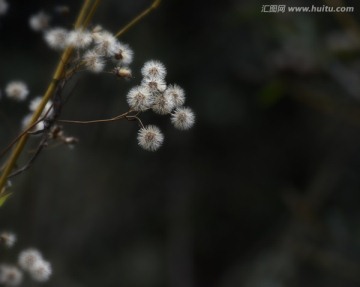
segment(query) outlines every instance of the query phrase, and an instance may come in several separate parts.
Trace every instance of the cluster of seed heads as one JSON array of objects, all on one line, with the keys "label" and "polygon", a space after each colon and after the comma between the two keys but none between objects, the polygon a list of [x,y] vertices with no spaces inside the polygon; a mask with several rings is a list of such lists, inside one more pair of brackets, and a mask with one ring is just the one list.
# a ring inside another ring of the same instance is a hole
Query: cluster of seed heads
[{"label": "cluster of seed heads", "polygon": [[[42,254],[37,249],[31,248],[30,249],[26,249],[20,252],[18,256],[18,260],[17,264],[0,264],[0,284],[7,286],[16,286],[20,285],[23,281],[24,277],[24,273],[27,273],[31,279],[37,282],[44,282],[48,280],[51,276],[52,272],[51,264],[43,258]],[[16,234],[9,232],[2,232],[0,235],[0,244],[8,248],[12,248],[16,241]]]},{"label": "cluster of seed heads", "polygon": [[[143,112],[147,110],[151,110],[155,113],[162,115],[166,115],[171,114],[171,122],[177,129],[184,130],[191,128],[196,120],[193,111],[189,108],[183,106],[185,102],[185,93],[183,89],[176,84],[167,85],[165,80],[166,72],[165,66],[159,61],[155,60],[152,60],[145,63],[142,68],[141,71],[143,77],[140,85],[134,87],[127,93],[127,103],[132,110],[139,112]],[[155,151],[163,144],[164,137],[158,127],[151,125],[141,127],[138,134],[138,144],[146,150]]]},{"label": "cluster of seed heads", "polygon": [[[113,68],[110,71],[118,77],[128,79],[132,79],[132,73],[129,67],[133,60],[134,52],[128,45],[121,42],[111,33],[98,26],[90,30],[73,30],[69,31],[60,27],[50,27],[50,21],[51,17],[42,11],[30,17],[29,24],[34,31],[43,32],[44,38],[49,47],[56,50],[62,50],[68,47],[71,47],[77,50],[77,59],[72,63],[76,70],[87,70],[96,73],[103,72],[108,64],[112,64]],[[167,71],[163,63],[156,60],[150,60],[144,64],[141,70],[142,78],[141,83],[137,86],[133,87],[127,94],[126,99],[131,111],[139,113],[151,110],[156,114],[165,115],[170,115],[171,122],[175,128],[182,130],[186,130],[192,127],[195,121],[195,116],[192,110],[188,107],[184,107],[185,99],[185,92],[178,84],[167,84],[165,78]],[[155,126],[151,125],[144,126],[140,120],[141,127],[138,133],[138,144],[143,148],[150,151],[155,151],[162,145],[164,137],[159,128]],[[13,81],[6,86],[5,91],[7,97],[17,101],[24,101],[27,97],[29,93],[26,84],[20,81]],[[30,104],[30,111],[32,112],[23,119],[23,127],[27,126],[31,120],[32,114],[37,108],[41,98],[39,97],[32,100]],[[33,129],[34,131],[43,129],[43,123],[39,122]],[[51,102],[44,110],[44,113],[51,113]]]}]

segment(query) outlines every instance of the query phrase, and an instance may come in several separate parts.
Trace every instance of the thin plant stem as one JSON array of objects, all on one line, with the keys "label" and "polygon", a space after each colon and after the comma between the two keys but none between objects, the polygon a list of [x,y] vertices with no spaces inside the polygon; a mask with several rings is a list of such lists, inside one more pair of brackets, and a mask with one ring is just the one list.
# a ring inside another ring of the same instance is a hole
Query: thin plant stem
[{"label": "thin plant stem", "polygon": [[14,139],[2,150],[0,154],[0,158],[4,156],[18,140],[26,133],[27,133],[35,126],[44,119],[42,118],[36,121],[31,125],[29,126],[20,134]]},{"label": "thin plant stem", "polygon": [[[58,83],[65,71],[68,63],[73,53],[73,48],[69,47],[63,53],[61,57],[52,79],[38,107],[34,113],[30,121],[28,126],[32,126],[38,119],[41,115],[46,105],[53,93]],[[29,134],[25,133],[20,139],[14,149],[9,158],[5,164],[4,170],[1,174],[0,181],[0,196],[5,191],[4,187],[10,174],[23,150],[27,141]],[[84,23],[84,19],[86,19],[87,12],[93,0],[85,0],[75,23],[75,29],[85,27]]]},{"label": "thin plant stem", "polygon": [[77,29],[81,27],[86,17],[87,13],[87,12],[90,8],[91,2],[94,0],[85,0],[83,6],[82,6],[77,18],[75,22],[74,28]]},{"label": "thin plant stem", "polygon": [[87,27],[92,19],[98,7],[102,0],[95,0],[95,2],[91,8],[91,9],[84,21],[83,24],[84,27]]},{"label": "thin plant stem", "polygon": [[125,118],[133,111],[129,111],[125,113],[111,118],[105,119],[91,120],[87,121],[69,120],[58,120],[58,122],[63,123],[80,124],[90,124],[101,123],[105,123],[120,120]]},{"label": "thin plant stem", "polygon": [[142,12],[126,25],[115,34],[115,37],[119,37],[126,32],[133,26],[146,16],[153,10],[157,8],[160,4],[161,0],[155,0],[151,5],[151,6],[146,9]]}]

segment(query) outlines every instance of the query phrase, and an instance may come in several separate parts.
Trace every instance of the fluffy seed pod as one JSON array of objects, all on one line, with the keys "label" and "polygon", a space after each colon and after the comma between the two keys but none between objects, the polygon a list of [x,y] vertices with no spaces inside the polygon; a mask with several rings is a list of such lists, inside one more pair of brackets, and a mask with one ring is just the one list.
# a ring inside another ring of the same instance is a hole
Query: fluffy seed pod
[{"label": "fluffy seed pod", "polygon": [[193,112],[190,108],[184,107],[179,107],[181,108],[177,108],[172,114],[171,117],[171,121],[175,128],[182,130],[186,130],[190,128],[194,125],[195,121],[195,116]]},{"label": "fluffy seed pod", "polygon": [[138,135],[138,144],[144,149],[150,151],[155,151],[162,145],[164,138],[164,137],[160,130],[156,126],[150,125],[140,129]]}]

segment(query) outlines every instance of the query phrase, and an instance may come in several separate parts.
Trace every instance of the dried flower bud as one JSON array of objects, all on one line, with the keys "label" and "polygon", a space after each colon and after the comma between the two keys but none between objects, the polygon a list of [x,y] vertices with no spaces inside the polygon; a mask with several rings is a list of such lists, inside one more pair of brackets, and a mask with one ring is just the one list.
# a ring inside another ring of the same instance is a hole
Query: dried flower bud
[{"label": "dried flower bud", "polygon": [[132,73],[130,68],[126,67],[118,67],[114,68],[113,72],[117,77],[122,78],[128,79],[132,78]]}]

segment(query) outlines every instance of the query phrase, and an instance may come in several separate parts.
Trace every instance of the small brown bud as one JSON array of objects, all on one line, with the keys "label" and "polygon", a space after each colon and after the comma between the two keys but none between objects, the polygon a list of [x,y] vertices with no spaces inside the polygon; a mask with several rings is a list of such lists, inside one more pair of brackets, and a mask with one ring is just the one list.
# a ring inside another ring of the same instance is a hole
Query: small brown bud
[{"label": "small brown bud", "polygon": [[113,72],[114,72],[114,73],[117,77],[122,78],[128,79],[132,78],[132,74],[130,69],[126,67],[116,67]]}]

